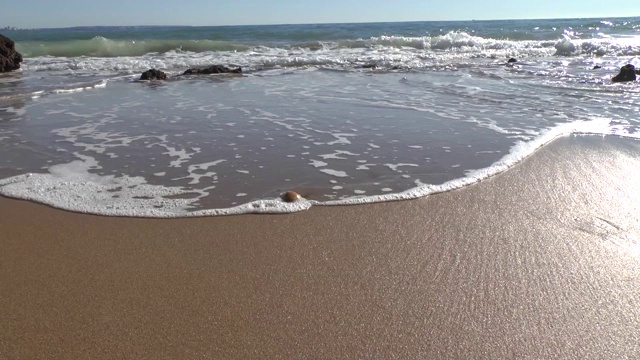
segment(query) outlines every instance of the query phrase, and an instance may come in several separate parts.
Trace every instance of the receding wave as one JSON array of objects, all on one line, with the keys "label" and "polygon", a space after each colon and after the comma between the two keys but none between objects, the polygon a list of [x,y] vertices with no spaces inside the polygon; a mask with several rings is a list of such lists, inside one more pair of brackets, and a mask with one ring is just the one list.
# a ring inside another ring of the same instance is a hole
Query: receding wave
[{"label": "receding wave", "polygon": [[250,48],[245,45],[222,41],[206,40],[113,40],[102,37],[95,37],[89,40],[77,40],[57,42],[26,42],[16,43],[17,50],[27,57],[53,56],[58,57],[79,57],[83,56],[102,57],[141,56],[150,53],[162,53],[174,50],[193,52],[222,51],[243,51]]},{"label": "receding wave", "polygon": [[[246,214],[251,213],[290,213],[307,210],[314,205],[351,205],[413,199],[461,188],[478,182],[507,170],[556,138],[572,134],[598,134],[602,135],[615,134],[623,137],[638,138],[637,134],[621,133],[610,128],[610,121],[603,119],[562,124],[544,131],[536,138],[531,141],[522,141],[515,144],[508,154],[487,168],[466,171],[466,176],[437,185],[425,184],[401,192],[382,195],[354,197],[324,202],[304,199],[293,203],[287,203],[279,199],[265,199],[253,201],[234,207],[190,211],[197,200],[178,197],[193,192],[180,187],[170,187],[148,184],[144,177],[131,177],[126,175],[118,177],[112,175],[102,176],[88,172],[98,166],[98,162],[91,156],[79,156],[82,160],[75,160],[69,163],[50,166],[48,174],[37,174],[29,173],[0,180],[0,195],[8,197],[38,202],[62,209],[76,212],[112,216],[171,218]],[[113,192],[118,192],[118,196],[113,196]],[[34,187],[41,191],[33,191]]]}]

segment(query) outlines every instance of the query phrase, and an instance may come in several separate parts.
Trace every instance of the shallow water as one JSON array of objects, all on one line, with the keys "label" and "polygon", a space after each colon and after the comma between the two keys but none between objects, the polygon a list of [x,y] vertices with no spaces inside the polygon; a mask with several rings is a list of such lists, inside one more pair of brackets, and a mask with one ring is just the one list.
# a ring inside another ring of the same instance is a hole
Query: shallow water
[{"label": "shallow water", "polygon": [[[499,48],[453,46],[445,50],[379,45],[371,47],[346,47],[330,49],[255,48],[248,52],[224,51],[190,53],[172,51],[132,57],[98,58],[76,57],[38,57],[26,59],[23,71],[0,76],[0,176],[0,194],[44,202],[71,210],[116,215],[141,216],[177,216],[302,210],[313,204],[341,204],[413,198],[462,186],[504,170],[558,136],[583,133],[637,137],[640,90],[635,83],[613,85],[609,80],[620,64],[636,61],[622,56],[593,56],[579,52],[570,55],[532,54],[512,65],[494,56],[475,56],[473,51],[493,53]],[[176,77],[179,67],[212,61],[248,65],[243,76]],[[135,72],[154,64],[150,59],[172,64],[166,70],[173,75],[168,82],[139,82]],[[307,200],[288,206],[277,199],[286,190],[297,190]],[[527,40],[509,42],[526,49]],[[375,63],[377,68],[360,68],[357,64]],[[85,64],[73,70],[69,64]],[[271,61],[271,68],[260,68]],[[597,62],[603,69],[592,69]],[[626,34],[619,42],[629,41]]]}]

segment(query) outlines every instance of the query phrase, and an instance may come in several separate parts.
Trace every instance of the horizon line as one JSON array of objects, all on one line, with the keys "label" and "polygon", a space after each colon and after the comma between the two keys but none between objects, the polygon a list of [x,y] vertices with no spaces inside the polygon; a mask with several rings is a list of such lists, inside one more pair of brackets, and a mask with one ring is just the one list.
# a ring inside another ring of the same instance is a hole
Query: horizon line
[{"label": "horizon line", "polygon": [[344,22],[320,22],[298,23],[282,23],[242,24],[206,25],[171,25],[167,24],[157,25],[146,25],[142,24],[132,25],[79,25],[59,27],[44,27],[22,28],[10,25],[0,28],[0,30],[15,31],[42,30],[67,29],[79,28],[134,27],[228,27],[251,26],[286,26],[309,25],[334,25],[357,24],[374,24],[397,23],[435,22],[477,22],[500,21],[542,20],[576,20],[599,19],[620,19],[639,18],[640,16],[614,16],[610,17],[569,17],[547,18],[507,18],[485,19],[444,20],[414,20],[392,21],[366,21]]}]

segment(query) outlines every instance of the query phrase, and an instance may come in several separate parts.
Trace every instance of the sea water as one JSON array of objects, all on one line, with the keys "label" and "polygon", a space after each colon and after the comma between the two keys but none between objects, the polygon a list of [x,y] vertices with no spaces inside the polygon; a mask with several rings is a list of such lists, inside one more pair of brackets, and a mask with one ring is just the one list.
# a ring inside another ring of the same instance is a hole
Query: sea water
[{"label": "sea water", "polygon": [[[640,67],[640,18],[592,19],[206,27],[110,27],[5,31],[25,57],[21,71],[0,75],[0,195],[27,199],[74,211],[121,216],[174,217],[304,210],[313,205],[350,204],[415,198],[464,186],[505,170],[555,138],[572,134],[593,134],[638,137],[640,88],[636,83],[611,83],[610,78],[627,62]],[[243,68],[243,75],[180,76],[188,68],[215,64]],[[153,67],[169,73],[169,81],[138,81],[141,72]],[[279,199],[280,194],[291,189],[305,198],[290,205]]]}]

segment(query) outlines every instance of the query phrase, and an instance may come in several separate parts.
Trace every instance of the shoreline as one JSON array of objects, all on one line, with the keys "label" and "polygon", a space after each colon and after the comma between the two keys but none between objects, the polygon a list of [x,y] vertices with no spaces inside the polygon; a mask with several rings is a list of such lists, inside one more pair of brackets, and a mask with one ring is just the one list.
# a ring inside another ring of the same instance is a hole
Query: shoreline
[{"label": "shoreline", "polygon": [[[152,202],[136,204],[132,207],[122,209],[118,199],[115,203],[109,195],[98,199],[84,193],[70,194],[65,190],[70,184],[85,186],[85,182],[73,177],[68,181],[62,178],[55,178],[52,182],[50,173],[18,173],[2,176],[2,174],[11,174],[14,170],[0,169],[0,191],[4,186],[13,190],[0,192],[0,197],[28,201],[73,213],[112,217],[154,219],[176,219],[261,214],[286,214],[307,211],[312,207],[323,206],[344,206],[374,204],[381,204],[398,201],[409,201],[465,188],[487,180],[508,171],[550,144],[566,137],[606,137],[611,141],[636,141],[640,138],[634,134],[622,134],[590,133],[590,129],[603,131],[602,124],[596,121],[560,125],[543,133],[532,141],[518,143],[505,155],[486,168],[467,170],[464,177],[449,180],[437,185],[425,184],[397,192],[383,194],[356,196],[335,200],[306,199],[310,188],[301,187],[281,188],[281,195],[289,191],[300,192],[302,197],[301,201],[281,201],[282,197],[263,198],[227,207],[207,208],[186,212],[181,206],[194,206],[190,204],[171,203],[171,199],[177,199],[197,193],[197,190],[186,190],[179,187],[167,187],[162,189],[165,194],[132,196],[129,201],[137,199],[152,200]],[[56,193],[54,197],[33,197],[31,189],[43,186],[50,193]],[[107,193],[113,192],[117,185],[105,186],[96,183],[92,192]],[[93,210],[92,206],[98,200],[111,205],[99,210]],[[126,177],[127,181],[134,181],[134,186],[157,187],[144,181],[137,185],[134,177]],[[86,167],[85,171],[87,176],[93,176]],[[143,206],[154,209],[142,211]],[[19,181],[7,181],[18,178],[22,179]],[[118,188],[128,184],[124,182]],[[14,188],[14,183],[20,184]],[[124,181],[124,177],[119,180]]]},{"label": "shoreline", "polygon": [[282,215],[252,215],[164,219],[110,217],[73,213],[38,204],[0,197],[0,338],[0,358],[438,358],[616,358],[640,355],[640,271],[636,265],[640,257],[640,194],[636,193],[640,170],[640,142],[628,139],[571,136],[554,140],[506,171],[466,187],[411,200],[351,206],[315,206],[306,211]]}]

